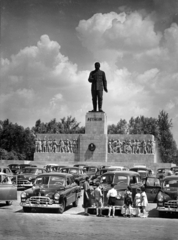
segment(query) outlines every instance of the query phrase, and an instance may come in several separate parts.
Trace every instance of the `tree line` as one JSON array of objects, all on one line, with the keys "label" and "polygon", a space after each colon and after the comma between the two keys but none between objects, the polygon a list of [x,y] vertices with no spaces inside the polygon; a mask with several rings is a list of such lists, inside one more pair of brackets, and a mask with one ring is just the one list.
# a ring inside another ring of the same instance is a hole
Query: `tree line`
[{"label": "tree line", "polygon": [[[13,160],[11,159],[20,160],[33,160],[35,149],[35,138],[36,134],[58,134],[63,133],[68,134],[72,134],[76,133],[83,134],[85,133],[85,127],[80,127],[80,123],[76,119],[71,116],[61,118],[58,123],[55,118],[50,121],[46,123],[42,122],[40,119],[36,121],[35,125],[31,129],[20,126],[16,123],[15,124],[11,123],[8,119],[4,121],[0,121],[0,159]],[[177,146],[172,134],[171,130],[173,126],[172,121],[169,117],[168,113],[162,110],[159,114],[157,118],[150,118],[142,116],[136,117],[131,117],[129,121],[122,119],[116,124],[108,125],[108,134],[150,134],[154,135],[156,140],[162,162],[174,163],[178,162],[178,153]]]}]

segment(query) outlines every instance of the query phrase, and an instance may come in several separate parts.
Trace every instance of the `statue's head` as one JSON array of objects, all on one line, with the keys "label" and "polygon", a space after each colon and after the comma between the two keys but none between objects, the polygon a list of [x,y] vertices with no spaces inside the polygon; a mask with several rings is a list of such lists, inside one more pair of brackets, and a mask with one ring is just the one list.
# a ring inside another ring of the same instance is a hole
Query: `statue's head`
[{"label": "statue's head", "polygon": [[97,62],[95,64],[95,68],[97,71],[100,67],[100,64],[101,63]]}]

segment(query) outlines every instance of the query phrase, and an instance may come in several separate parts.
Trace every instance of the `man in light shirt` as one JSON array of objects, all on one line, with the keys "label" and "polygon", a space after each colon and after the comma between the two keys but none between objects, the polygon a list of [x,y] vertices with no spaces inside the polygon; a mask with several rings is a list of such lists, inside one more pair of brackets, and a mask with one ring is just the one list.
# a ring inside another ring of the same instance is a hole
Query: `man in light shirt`
[{"label": "man in light shirt", "polygon": [[112,216],[115,217],[115,206],[117,194],[117,190],[114,188],[114,184],[111,184],[111,188],[108,192],[107,194],[109,209],[108,213],[108,217],[110,217],[111,213],[111,208],[112,210]]}]

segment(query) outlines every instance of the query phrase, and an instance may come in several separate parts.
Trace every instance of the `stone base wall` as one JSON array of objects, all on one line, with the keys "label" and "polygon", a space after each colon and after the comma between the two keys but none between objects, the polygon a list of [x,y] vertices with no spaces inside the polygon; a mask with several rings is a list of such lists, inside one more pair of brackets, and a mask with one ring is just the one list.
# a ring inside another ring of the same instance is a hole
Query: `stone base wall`
[{"label": "stone base wall", "polygon": [[51,163],[49,162],[60,162],[58,163],[63,162],[73,162],[78,161],[79,157],[78,158],[78,154],[70,153],[35,153],[34,156],[35,162],[42,161]]}]

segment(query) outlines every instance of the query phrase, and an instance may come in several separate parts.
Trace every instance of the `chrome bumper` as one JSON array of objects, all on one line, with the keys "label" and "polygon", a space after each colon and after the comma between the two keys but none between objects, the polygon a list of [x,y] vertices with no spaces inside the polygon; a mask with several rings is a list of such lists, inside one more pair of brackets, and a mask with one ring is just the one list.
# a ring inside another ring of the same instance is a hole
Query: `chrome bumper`
[{"label": "chrome bumper", "polygon": [[171,208],[163,207],[158,207],[156,208],[158,211],[165,212],[178,212],[178,208],[173,208],[169,207]]},{"label": "chrome bumper", "polygon": [[22,202],[21,201],[20,206],[24,207],[35,208],[40,208],[55,209],[61,209],[62,208],[61,204],[35,204]]}]

